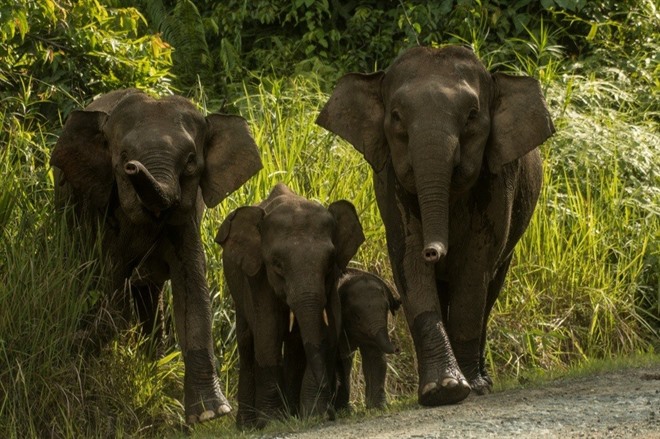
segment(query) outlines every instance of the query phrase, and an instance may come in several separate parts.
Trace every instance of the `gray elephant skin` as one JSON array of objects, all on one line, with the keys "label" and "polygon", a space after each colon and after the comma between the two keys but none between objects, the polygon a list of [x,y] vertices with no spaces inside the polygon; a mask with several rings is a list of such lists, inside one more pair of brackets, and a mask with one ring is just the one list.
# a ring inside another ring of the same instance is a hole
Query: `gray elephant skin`
[{"label": "gray elephant skin", "polygon": [[341,78],[318,118],[317,123],[348,141],[362,153],[373,169],[375,194],[386,232],[387,245],[394,276],[414,343],[418,362],[418,400],[423,405],[433,406],[461,402],[472,390],[479,394],[490,391],[492,383],[485,369],[484,356],[488,316],[505,280],[515,245],[528,225],[536,204],[542,180],[542,166],[538,146],[554,133],[554,128],[537,79],[488,72],[472,51],[463,47],[450,46],[442,48],[414,47],[402,53],[385,72],[369,74],[348,74]]},{"label": "gray elephant skin", "polygon": [[102,247],[112,263],[113,304],[127,320],[135,313],[147,332],[157,326],[162,319],[162,286],[171,278],[175,326],[185,365],[184,398],[186,421],[192,424],[229,413],[231,408],[220,388],[215,366],[209,291],[205,275],[206,263],[199,229],[204,206],[214,207],[262,167],[256,146],[244,119],[236,116],[214,114],[204,117],[186,98],[171,96],[156,99],[135,89],[125,89],[104,94],[83,110],[73,111],[68,118],[50,159],[56,175],[55,203],[60,207],[72,202],[79,222],[102,233]]},{"label": "gray elephant skin", "polygon": [[[352,204],[344,200],[337,201],[326,207],[295,194],[285,184],[277,184],[264,201],[257,205],[237,208],[221,225],[215,240],[223,247],[224,274],[235,305],[239,359],[239,375],[237,425],[242,428],[263,427],[267,421],[300,410],[301,415],[334,415],[333,402],[338,339],[341,321],[340,304],[337,288],[337,279],[364,240],[361,224]],[[289,364],[284,365],[284,358],[294,360]]]},{"label": "gray elephant skin", "polygon": [[348,409],[351,389],[350,380],[354,354],[359,348],[362,361],[362,368],[365,384],[365,404],[367,408],[384,408],[387,402],[385,388],[387,365],[386,354],[393,354],[399,351],[393,344],[388,335],[388,313],[394,315],[401,303],[383,279],[373,274],[349,267],[339,280],[338,289],[340,298],[342,318],[342,328],[339,345],[338,386],[335,406],[338,410]]}]

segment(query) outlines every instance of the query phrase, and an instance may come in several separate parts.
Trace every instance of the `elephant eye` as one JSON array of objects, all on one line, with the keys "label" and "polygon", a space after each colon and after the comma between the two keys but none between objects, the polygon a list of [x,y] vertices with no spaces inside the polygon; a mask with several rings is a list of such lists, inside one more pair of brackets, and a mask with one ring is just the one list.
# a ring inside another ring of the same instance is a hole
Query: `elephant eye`
[{"label": "elephant eye", "polygon": [[393,110],[391,113],[391,119],[393,123],[400,123],[401,121],[401,116],[398,110]]},{"label": "elephant eye", "polygon": [[187,158],[186,161],[185,169],[185,173],[189,175],[193,174],[197,169],[197,161],[196,156],[194,153],[190,153]]},{"label": "elephant eye", "polygon": [[280,259],[273,259],[272,261],[273,271],[280,276],[282,276],[283,270],[283,265]]},{"label": "elephant eye", "polygon": [[472,121],[473,120],[477,117],[478,113],[478,108],[474,107],[470,110],[470,111],[468,115],[468,121]]}]

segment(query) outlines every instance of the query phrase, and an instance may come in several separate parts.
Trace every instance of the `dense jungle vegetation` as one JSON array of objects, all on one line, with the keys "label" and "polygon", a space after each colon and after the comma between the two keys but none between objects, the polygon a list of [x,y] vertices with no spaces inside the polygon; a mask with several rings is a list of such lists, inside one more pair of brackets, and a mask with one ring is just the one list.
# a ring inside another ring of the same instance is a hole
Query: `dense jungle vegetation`
[{"label": "dense jungle vegetation", "polygon": [[[351,146],[313,124],[338,77],[349,71],[369,72],[386,67],[401,50],[416,45],[468,44],[490,69],[534,76],[540,80],[558,133],[541,147],[545,162],[545,186],[532,223],[516,251],[515,260],[489,326],[488,366],[496,382],[511,378],[524,379],[540,370],[558,370],[593,359],[658,352],[660,323],[660,13],[655,0],[605,0],[444,0],[433,2],[406,0],[229,0],[221,2],[206,0],[18,0],[0,5],[0,437],[142,437],[176,435],[183,430],[182,390],[183,362],[175,347],[156,362],[145,357],[137,331],[124,332],[95,357],[79,354],[79,323],[93,312],[101,313],[104,293],[99,277],[105,262],[96,248],[70,252],[72,231],[53,213],[53,175],[47,161],[68,112],[88,104],[95,95],[122,87],[138,87],[156,94],[178,93],[191,98],[203,111],[242,114],[248,121],[262,155],[264,169],[218,207],[205,213],[203,228],[214,313],[215,348],[225,394],[235,402],[238,361],[232,304],[222,276],[221,249],[212,241],[218,226],[232,209],[262,200],[279,180],[301,193],[325,204],[344,197],[356,205],[368,239],[353,263],[391,279],[382,224],[375,204],[369,166]],[[390,358],[388,390],[392,402],[416,393],[415,353],[402,312],[392,321],[393,336],[404,352]],[[206,435],[234,432],[231,416],[207,426],[194,427]],[[363,404],[358,390],[354,402],[358,409]]]}]

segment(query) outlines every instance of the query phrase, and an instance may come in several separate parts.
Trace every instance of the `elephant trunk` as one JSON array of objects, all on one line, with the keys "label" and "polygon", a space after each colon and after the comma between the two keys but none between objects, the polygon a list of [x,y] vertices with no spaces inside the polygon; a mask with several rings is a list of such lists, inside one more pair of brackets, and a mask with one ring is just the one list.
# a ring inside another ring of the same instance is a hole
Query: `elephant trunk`
[{"label": "elephant trunk", "polygon": [[390,339],[386,328],[382,328],[375,334],[375,342],[378,347],[383,353],[388,354],[398,353],[399,351],[392,343]]},{"label": "elephant trunk", "polygon": [[158,182],[154,177],[142,163],[136,160],[133,160],[126,163],[124,167],[124,171],[144,205],[150,210],[158,213],[171,207],[177,204],[179,200],[179,196],[174,191],[169,189],[168,186]]},{"label": "elephant trunk", "polygon": [[333,359],[330,354],[331,347],[328,335],[327,315],[325,309],[326,303],[318,300],[309,300],[304,303],[293,304],[291,307],[299,326],[306,359],[306,367],[301,388],[300,399],[300,407],[302,415],[322,414],[329,410],[332,391],[330,385],[334,380],[334,376],[331,376],[330,368]]},{"label": "elephant trunk", "polygon": [[316,381],[320,385],[327,379],[326,372],[326,350],[324,344],[326,338],[323,334],[326,332],[324,310],[324,304],[297,304],[292,307],[292,311],[299,325],[308,367],[309,367]]},{"label": "elephant trunk", "polygon": [[453,148],[438,148],[438,141],[431,147],[423,145],[413,145],[412,148],[415,152],[412,158],[421,216],[423,239],[423,251],[422,255],[425,261],[432,263],[438,262],[448,253],[449,205],[449,197],[453,165],[454,151],[458,144],[457,139]]}]

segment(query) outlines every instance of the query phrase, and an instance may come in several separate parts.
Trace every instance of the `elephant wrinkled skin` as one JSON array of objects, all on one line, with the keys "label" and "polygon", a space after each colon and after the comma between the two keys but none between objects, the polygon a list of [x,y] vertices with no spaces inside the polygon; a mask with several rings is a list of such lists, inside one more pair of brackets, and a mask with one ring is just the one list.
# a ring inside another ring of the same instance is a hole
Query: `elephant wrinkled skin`
[{"label": "elephant wrinkled skin", "polygon": [[268,419],[285,415],[287,405],[294,413],[299,408],[302,415],[327,413],[333,417],[332,404],[334,393],[336,353],[341,319],[337,289],[337,279],[364,240],[362,229],[353,205],[345,200],[335,201],[327,208],[299,196],[281,183],[273,188],[269,197],[258,205],[238,208],[223,222],[215,240],[222,245],[224,273],[235,305],[239,358],[239,379],[237,423],[239,427],[263,427]]},{"label": "elephant wrinkled skin", "polygon": [[188,100],[177,96],[155,99],[135,89],[125,89],[105,94],[81,111],[75,111],[69,116],[51,157],[51,165],[56,168],[56,203],[60,208],[71,201],[79,222],[102,233],[102,249],[110,256],[114,304],[126,322],[130,319],[134,308],[145,332],[162,332],[162,286],[171,278],[175,325],[185,364],[184,397],[186,420],[191,424],[227,414],[231,408],[221,390],[216,372],[211,331],[210,297],[205,274],[206,263],[199,228],[204,206],[214,207],[261,168],[258,152],[244,119],[234,116],[212,114],[205,118]]},{"label": "elephant wrinkled skin", "polygon": [[350,390],[350,379],[353,359],[356,349],[360,350],[365,387],[365,404],[367,408],[383,408],[386,404],[385,384],[387,367],[386,354],[398,353],[398,349],[392,343],[388,334],[388,313],[394,314],[401,304],[387,284],[378,276],[361,270],[351,268],[340,278],[338,289],[340,298],[342,317],[342,331],[340,335],[338,373],[338,386],[335,407],[340,410],[349,408]]},{"label": "elephant wrinkled skin", "polygon": [[472,390],[480,394],[490,391],[491,381],[485,370],[484,357],[488,316],[503,284],[515,246],[529,223],[540,191],[542,168],[538,146],[554,133],[554,128],[538,83],[535,79],[488,72],[471,50],[461,47],[450,46],[442,48],[415,47],[401,54],[386,71],[369,74],[348,74],[341,78],[316,122],[347,140],[362,153],[374,171],[374,186],[380,212],[384,223],[391,264],[417,354],[419,379],[418,396],[420,404],[432,406],[459,402]]}]

